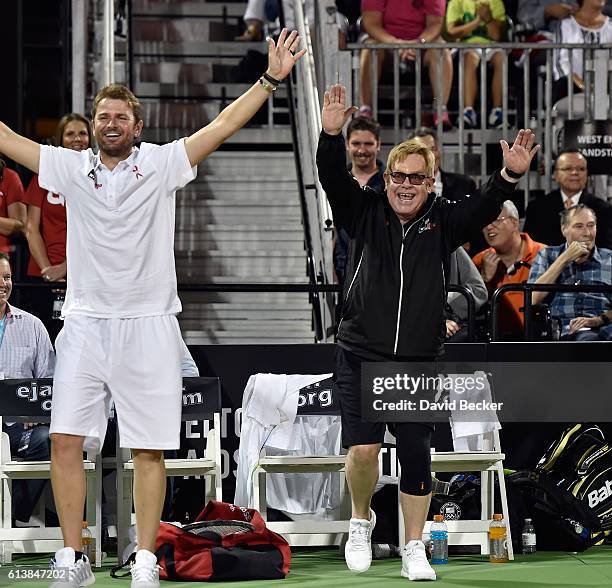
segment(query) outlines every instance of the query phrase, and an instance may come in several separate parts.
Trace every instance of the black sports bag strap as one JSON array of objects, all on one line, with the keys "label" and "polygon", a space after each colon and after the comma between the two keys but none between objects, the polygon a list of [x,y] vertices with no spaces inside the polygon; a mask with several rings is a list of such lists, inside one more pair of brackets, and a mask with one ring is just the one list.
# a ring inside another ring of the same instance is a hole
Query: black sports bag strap
[{"label": "black sports bag strap", "polygon": [[124,568],[128,568],[129,565],[135,561],[136,552],[133,552],[126,561],[121,564],[116,566],[111,569],[110,574],[112,578],[122,578],[126,577],[130,575],[130,568],[119,574],[118,571]]}]

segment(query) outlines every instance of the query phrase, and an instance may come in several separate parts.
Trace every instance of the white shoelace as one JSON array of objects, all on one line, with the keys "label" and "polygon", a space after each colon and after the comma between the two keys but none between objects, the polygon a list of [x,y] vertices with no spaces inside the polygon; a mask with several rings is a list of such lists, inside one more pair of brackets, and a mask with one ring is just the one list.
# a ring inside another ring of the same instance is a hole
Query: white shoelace
[{"label": "white shoelace", "polygon": [[159,575],[160,565],[155,565],[151,566],[144,563],[133,563],[130,568],[132,580],[139,582],[150,582],[154,583],[159,581]]},{"label": "white shoelace", "polygon": [[[81,584],[89,575],[90,571],[87,565],[88,561],[83,558],[75,561],[74,564],[70,565],[68,569],[68,577],[67,581],[62,581],[61,584],[71,586],[78,588]],[[54,559],[51,567],[56,569],[61,567]]]},{"label": "white shoelace", "polygon": [[426,555],[425,550],[420,548],[417,546],[406,547],[406,554],[407,558],[414,560],[418,560],[420,564],[423,562],[427,563],[427,559]]},{"label": "white shoelace", "polygon": [[369,528],[360,524],[351,525],[350,532],[350,537],[351,547],[355,550],[366,550],[369,546]]}]

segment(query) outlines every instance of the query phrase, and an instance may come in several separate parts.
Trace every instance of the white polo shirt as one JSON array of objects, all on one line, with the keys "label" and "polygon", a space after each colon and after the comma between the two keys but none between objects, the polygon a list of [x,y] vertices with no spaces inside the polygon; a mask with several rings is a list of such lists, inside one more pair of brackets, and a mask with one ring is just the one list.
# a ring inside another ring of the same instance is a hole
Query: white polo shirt
[{"label": "white polo shirt", "polygon": [[143,143],[111,172],[90,149],[79,152],[58,147],[41,146],[39,173],[39,183],[42,188],[64,196],[67,204],[67,288],[62,316],[81,315],[102,318],[127,318],[174,314],[181,312],[181,304],[178,298],[174,254],[175,192],[196,177],[197,168],[190,165],[182,139],[161,146]]}]

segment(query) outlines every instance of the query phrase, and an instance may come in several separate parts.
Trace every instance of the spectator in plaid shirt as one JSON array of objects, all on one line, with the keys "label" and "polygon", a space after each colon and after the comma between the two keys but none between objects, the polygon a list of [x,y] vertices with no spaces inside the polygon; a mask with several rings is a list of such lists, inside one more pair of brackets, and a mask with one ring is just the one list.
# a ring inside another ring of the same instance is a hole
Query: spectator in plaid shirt
[{"label": "spectator in plaid shirt", "polygon": [[[579,204],[561,212],[561,230],[566,242],[562,245],[543,248],[538,254],[531,268],[528,282],[542,284],[593,285],[612,285],[612,250],[595,247],[597,227],[596,215],[592,209],[583,204]],[[610,322],[612,315],[612,295],[601,293],[559,293],[533,292],[533,303],[537,304],[552,296],[549,302],[552,316],[562,321],[562,339],[580,341],[612,340],[612,326]]]}]

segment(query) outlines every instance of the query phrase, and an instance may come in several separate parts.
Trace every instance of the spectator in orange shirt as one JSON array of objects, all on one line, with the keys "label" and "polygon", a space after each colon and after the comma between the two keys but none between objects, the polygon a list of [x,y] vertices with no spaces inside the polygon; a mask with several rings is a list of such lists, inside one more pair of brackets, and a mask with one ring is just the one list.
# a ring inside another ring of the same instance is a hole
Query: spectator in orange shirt
[{"label": "spectator in orange shirt", "polygon": [[[483,234],[490,247],[476,255],[473,260],[485,283],[490,297],[497,288],[507,284],[527,283],[530,268],[538,251],[546,245],[533,241],[527,233],[520,232],[518,211],[512,200],[506,200],[497,219],[484,227]],[[499,319],[500,334],[505,338],[519,338],[523,333],[524,316],[520,309],[524,306],[524,298],[522,292],[513,292],[504,295],[500,300]]]},{"label": "spectator in orange shirt", "polygon": [[[36,174],[30,182],[24,197],[24,202],[28,205],[27,214],[26,235],[30,251],[30,258],[26,274],[37,281],[41,278],[49,282],[65,281],[67,273],[66,252],[66,211],[64,195],[54,194],[40,188]],[[64,116],[58,124],[55,136],[55,144],[64,148],[80,151],[89,148],[92,134],[90,121],[80,114],[72,113]],[[43,320],[53,341],[61,327],[61,321],[51,321],[53,298],[52,291],[44,289],[33,289],[29,294],[29,306],[28,310]]]},{"label": "spectator in orange shirt", "polygon": [[23,233],[26,223],[26,207],[22,202],[24,194],[23,186],[19,175],[14,171],[6,167],[5,161],[0,158],[0,252],[7,253],[11,252],[11,237],[16,237]]}]

